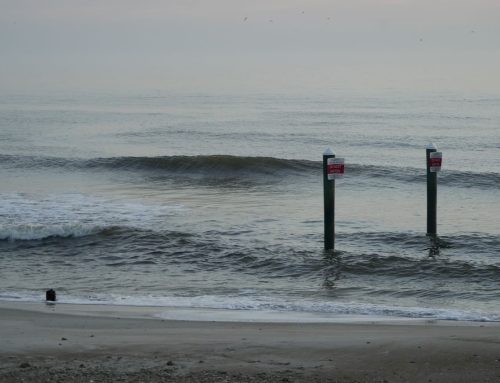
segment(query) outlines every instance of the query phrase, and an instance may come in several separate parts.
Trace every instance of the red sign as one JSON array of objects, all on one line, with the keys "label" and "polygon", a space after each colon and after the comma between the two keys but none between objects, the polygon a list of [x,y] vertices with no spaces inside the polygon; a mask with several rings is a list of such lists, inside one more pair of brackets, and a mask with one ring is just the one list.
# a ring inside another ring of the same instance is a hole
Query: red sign
[{"label": "red sign", "polygon": [[430,166],[433,167],[441,167],[442,162],[442,158],[430,158]]},{"label": "red sign", "polygon": [[328,180],[332,180],[333,179],[342,177],[344,174],[344,159],[342,158],[329,158],[327,161],[327,172]]},{"label": "red sign", "polygon": [[438,172],[441,170],[442,160],[442,153],[440,152],[432,152],[431,154],[430,152],[429,164],[429,168],[430,172]]},{"label": "red sign", "polygon": [[338,164],[334,164],[328,165],[327,169],[327,173],[330,174],[344,174],[344,164],[340,164],[340,163]]}]

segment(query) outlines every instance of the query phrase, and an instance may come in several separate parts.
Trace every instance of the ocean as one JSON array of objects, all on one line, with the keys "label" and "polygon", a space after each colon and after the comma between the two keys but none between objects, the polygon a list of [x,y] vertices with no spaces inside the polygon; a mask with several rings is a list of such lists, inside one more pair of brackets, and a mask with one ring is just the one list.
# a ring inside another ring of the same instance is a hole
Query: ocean
[{"label": "ocean", "polygon": [[[47,288],[56,289],[59,303],[154,306],[163,317],[188,308],[185,320],[197,310],[210,310],[214,319],[237,313],[244,321],[275,313],[288,318],[375,317],[491,321],[500,321],[500,96],[441,93],[414,94],[392,91],[369,94],[334,89],[329,94],[191,94],[154,92],[127,94],[83,93],[13,94],[0,96],[0,301],[43,302]],[[336,241],[334,253],[323,251],[322,153],[330,146],[345,162],[345,178],[336,182]],[[443,167],[438,176],[438,215],[439,253],[434,253],[426,233],[426,193],[425,148],[432,141],[443,154]]]}]

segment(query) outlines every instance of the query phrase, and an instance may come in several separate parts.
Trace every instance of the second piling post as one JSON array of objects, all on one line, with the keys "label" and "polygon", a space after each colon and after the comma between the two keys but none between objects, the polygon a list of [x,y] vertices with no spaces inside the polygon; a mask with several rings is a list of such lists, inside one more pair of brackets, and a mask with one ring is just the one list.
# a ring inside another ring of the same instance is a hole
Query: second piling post
[{"label": "second piling post", "polygon": [[436,237],[437,233],[437,172],[439,172],[441,168],[442,153],[437,152],[437,147],[431,143],[426,148],[426,162],[427,184],[427,236]]},{"label": "second piling post", "polygon": [[335,158],[335,153],[328,147],[323,154],[323,176],[324,198],[324,246],[325,250],[333,250],[335,241],[334,213],[335,211],[335,180],[329,180],[328,173],[328,158]]}]

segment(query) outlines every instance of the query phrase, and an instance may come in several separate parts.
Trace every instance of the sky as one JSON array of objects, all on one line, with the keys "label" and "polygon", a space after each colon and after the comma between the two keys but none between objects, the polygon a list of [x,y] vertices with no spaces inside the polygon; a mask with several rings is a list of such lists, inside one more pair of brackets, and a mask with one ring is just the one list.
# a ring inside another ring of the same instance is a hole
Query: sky
[{"label": "sky", "polygon": [[159,91],[242,92],[320,92],[334,89],[374,90],[385,89],[479,92],[500,92],[500,0],[170,0],[0,0],[0,92],[48,90]]}]

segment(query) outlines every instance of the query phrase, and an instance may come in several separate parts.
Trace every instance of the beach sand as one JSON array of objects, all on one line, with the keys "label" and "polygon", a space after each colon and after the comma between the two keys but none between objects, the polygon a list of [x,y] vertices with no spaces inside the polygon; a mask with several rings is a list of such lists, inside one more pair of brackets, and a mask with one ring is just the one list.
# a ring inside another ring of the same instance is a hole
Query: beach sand
[{"label": "beach sand", "polygon": [[169,309],[56,304],[12,303],[2,302],[0,306],[0,382],[469,382],[500,382],[500,325],[493,323],[445,322],[441,321],[366,321],[346,320],[342,323],[274,323],[165,320],[152,315]]}]

